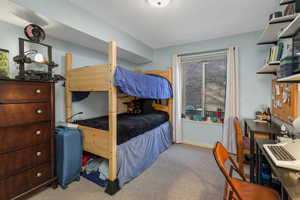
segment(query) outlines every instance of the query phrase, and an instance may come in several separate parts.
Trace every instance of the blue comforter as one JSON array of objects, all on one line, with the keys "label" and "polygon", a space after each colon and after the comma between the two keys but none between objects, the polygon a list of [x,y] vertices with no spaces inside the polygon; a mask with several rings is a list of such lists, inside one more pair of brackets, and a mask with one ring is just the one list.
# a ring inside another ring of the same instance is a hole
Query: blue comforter
[{"label": "blue comforter", "polygon": [[131,96],[134,96],[142,98],[159,99],[167,99],[172,97],[173,96],[172,87],[168,80],[164,78],[158,76],[152,75],[146,75],[130,71],[120,67],[117,67],[115,75],[115,86],[119,88],[122,92],[127,94]]},{"label": "blue comforter", "polygon": [[154,163],[161,153],[168,149],[172,144],[172,126],[170,122],[166,122],[156,128],[146,132],[142,135],[140,135],[118,146],[117,151],[118,157],[118,172],[119,186],[122,188],[124,184],[128,182],[142,173]]}]

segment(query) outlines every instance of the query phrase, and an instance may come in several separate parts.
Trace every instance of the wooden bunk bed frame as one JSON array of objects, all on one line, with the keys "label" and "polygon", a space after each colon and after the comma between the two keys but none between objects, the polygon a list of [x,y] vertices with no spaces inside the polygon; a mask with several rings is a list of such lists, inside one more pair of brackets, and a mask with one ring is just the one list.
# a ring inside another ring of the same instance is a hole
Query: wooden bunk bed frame
[{"label": "wooden bunk bed frame", "polygon": [[[110,194],[114,194],[119,190],[117,178],[117,115],[118,111],[117,104],[117,89],[114,85],[114,76],[117,65],[117,47],[115,42],[111,41],[108,45],[108,64],[88,66],[72,69],[73,63],[72,53],[66,53],[66,84],[65,88],[66,106],[66,121],[70,122],[72,114],[72,92],[77,91],[96,91],[98,92],[103,91],[108,92],[109,104],[108,114],[109,116],[109,130],[101,130],[84,126],[78,126],[83,131],[84,145],[84,150],[91,153],[105,158],[109,160],[109,183],[106,192]],[[166,106],[159,104],[153,104],[153,109],[164,111],[169,113],[170,122],[172,121],[173,99],[169,98]],[[157,75],[166,78],[172,85],[172,68],[165,71],[161,70],[142,72],[140,73]]]}]

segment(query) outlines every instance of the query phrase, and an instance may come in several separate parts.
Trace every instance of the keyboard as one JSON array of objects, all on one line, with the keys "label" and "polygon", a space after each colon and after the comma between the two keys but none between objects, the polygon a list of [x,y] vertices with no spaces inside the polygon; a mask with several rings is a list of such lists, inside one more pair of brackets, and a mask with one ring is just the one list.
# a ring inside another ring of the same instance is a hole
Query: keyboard
[{"label": "keyboard", "polygon": [[294,161],[296,160],[283,146],[271,145],[273,146],[268,146],[266,147],[270,150],[277,160],[282,161]]},{"label": "keyboard", "polygon": [[300,171],[300,142],[298,141],[292,141],[290,142],[274,144],[264,144],[263,146],[267,153],[270,157],[276,166]]}]

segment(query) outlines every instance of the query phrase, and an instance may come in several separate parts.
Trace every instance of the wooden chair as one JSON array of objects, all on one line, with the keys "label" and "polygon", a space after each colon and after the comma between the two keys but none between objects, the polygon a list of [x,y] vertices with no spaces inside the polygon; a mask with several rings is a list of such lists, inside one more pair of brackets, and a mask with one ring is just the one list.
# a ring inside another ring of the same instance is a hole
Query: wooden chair
[{"label": "wooden chair", "polygon": [[234,122],[236,138],[237,159],[239,170],[244,174],[245,155],[250,155],[250,140],[248,137],[244,136],[243,137],[243,133],[239,119],[236,117],[235,116]]},{"label": "wooden chair", "polygon": [[[223,145],[218,141],[215,147],[214,146],[213,152],[216,162],[226,179],[226,186],[224,196],[224,200],[279,200],[280,198],[277,192],[270,188],[263,186],[247,182],[244,176],[237,166],[237,165]],[[233,170],[238,173],[241,179],[235,178],[232,177]],[[227,169],[226,165],[229,160],[230,170]]]}]

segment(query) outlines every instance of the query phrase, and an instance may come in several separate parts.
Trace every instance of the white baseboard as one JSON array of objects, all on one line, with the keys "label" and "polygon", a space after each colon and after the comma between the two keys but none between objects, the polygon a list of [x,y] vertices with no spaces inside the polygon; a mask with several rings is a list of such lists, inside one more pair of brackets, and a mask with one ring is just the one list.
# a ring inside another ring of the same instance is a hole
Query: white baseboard
[{"label": "white baseboard", "polygon": [[185,144],[195,146],[205,148],[212,149],[215,147],[213,145],[209,144],[200,143],[191,141],[183,141],[182,144]]}]

